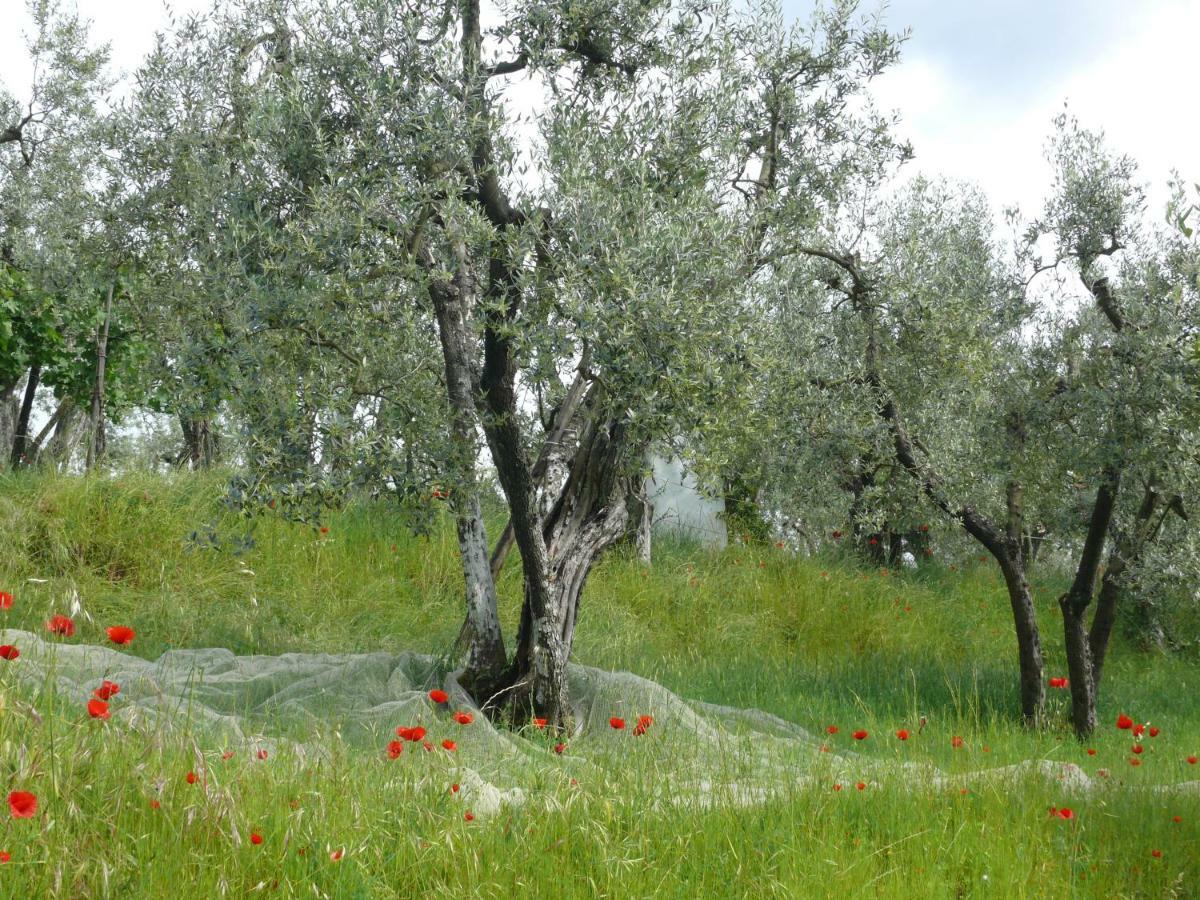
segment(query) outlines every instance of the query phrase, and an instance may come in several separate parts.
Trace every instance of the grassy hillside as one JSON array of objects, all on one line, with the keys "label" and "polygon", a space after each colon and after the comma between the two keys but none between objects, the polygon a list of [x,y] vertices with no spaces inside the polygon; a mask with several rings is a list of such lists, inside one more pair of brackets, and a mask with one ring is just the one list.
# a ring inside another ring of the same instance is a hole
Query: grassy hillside
[{"label": "grassy hillside", "polygon": [[[7,780],[39,783],[41,796],[71,797],[70,810],[39,836],[15,820],[1,839],[14,861],[0,868],[0,893],[16,897],[14,871],[47,891],[98,894],[160,891],[186,877],[206,892],[240,895],[254,886],[346,896],[512,894],[641,896],[840,895],[857,891],[887,895],[1190,895],[1200,889],[1200,806],[1195,793],[1167,800],[1138,789],[1200,777],[1185,757],[1200,750],[1200,675],[1193,661],[1112,648],[1093,756],[1071,739],[1064,718],[1066,692],[1051,691],[1052,712],[1062,724],[1031,733],[1017,725],[1015,648],[1007,602],[994,565],[904,573],[862,570],[842,561],[798,559],[782,550],[736,547],[720,553],[660,541],[652,568],[616,552],[593,575],[584,597],[576,660],[648,676],[686,697],[771,712],[817,733],[837,724],[830,748],[847,748],[857,727],[874,735],[853,749],[884,760],[932,762],[949,771],[967,771],[1034,758],[1075,762],[1090,774],[1108,768],[1113,792],[1075,800],[1077,820],[1049,820],[1045,809],[1056,802],[1039,783],[943,798],[891,786],[864,792],[806,791],[753,808],[647,814],[635,787],[651,775],[632,762],[613,771],[604,784],[547,788],[559,813],[520,812],[503,823],[465,823],[442,787],[400,781],[380,760],[361,760],[349,748],[320,768],[284,758],[269,769],[238,761],[222,777],[221,801],[199,802],[177,777],[215,749],[106,731],[41,697],[41,720],[20,715],[16,697],[0,721]],[[385,505],[361,505],[328,517],[326,533],[268,518],[253,523],[253,547],[239,554],[188,539],[195,530],[230,543],[251,528],[220,506],[220,478],[138,476],[116,479],[0,477],[0,588],[17,598],[3,625],[41,632],[48,617],[80,604],[75,642],[103,643],[103,626],[120,621],[139,633],[129,651],[152,659],[168,648],[223,646],[240,653],[399,650],[445,653],[461,621],[461,583],[450,529],[420,538],[409,535]],[[1034,581],[1050,675],[1066,674],[1055,601],[1060,582]],[[1138,767],[1129,766],[1130,733],[1111,726],[1120,711],[1162,728]],[[277,837],[356,848],[333,867],[325,851],[300,857]],[[230,826],[244,838],[248,822],[272,838],[257,857],[229,846]],[[511,634],[520,590],[516,566],[510,564],[499,588]],[[134,783],[162,798],[160,810],[128,799]],[[925,715],[929,725],[906,743],[890,738]]]}]

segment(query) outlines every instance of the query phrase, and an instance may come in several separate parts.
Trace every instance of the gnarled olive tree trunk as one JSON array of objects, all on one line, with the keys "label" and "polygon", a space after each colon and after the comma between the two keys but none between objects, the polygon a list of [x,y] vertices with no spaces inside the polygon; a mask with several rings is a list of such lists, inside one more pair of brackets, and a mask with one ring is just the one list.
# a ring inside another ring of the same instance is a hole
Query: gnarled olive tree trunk
[{"label": "gnarled olive tree trunk", "polygon": [[526,594],[511,675],[514,688],[513,704],[530,707],[536,716],[544,716],[558,726],[568,721],[570,709],[565,670],[572,650],[582,593],[590,572],[602,554],[625,536],[628,520],[628,434],[623,422],[596,414],[601,388],[593,383],[589,396],[588,417],[566,483],[541,527],[542,543],[546,550],[542,569],[532,576],[526,571]]}]

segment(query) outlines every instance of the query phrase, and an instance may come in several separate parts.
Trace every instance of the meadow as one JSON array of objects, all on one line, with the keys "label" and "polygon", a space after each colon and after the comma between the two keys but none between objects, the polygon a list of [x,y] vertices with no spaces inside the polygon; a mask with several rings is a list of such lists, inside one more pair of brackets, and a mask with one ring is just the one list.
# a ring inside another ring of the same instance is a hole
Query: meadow
[{"label": "meadow", "polygon": [[[199,730],[132,731],[88,717],[83,699],[17,684],[13,671],[23,660],[0,661],[0,744],[5,790],[35,793],[39,807],[31,818],[6,817],[0,835],[1,896],[313,896],[346,897],[822,896],[1185,897],[1200,893],[1200,766],[1188,762],[1200,751],[1200,665],[1189,655],[1150,654],[1118,642],[1110,654],[1101,695],[1101,728],[1086,746],[1067,728],[1065,692],[1051,689],[1046,726],[1032,731],[1019,723],[1011,616],[995,566],[972,557],[911,572],[868,569],[846,558],[801,558],[782,548],[739,545],[720,552],[663,539],[650,567],[618,549],[594,572],[584,595],[575,661],[645,676],[684,698],[768,712],[819,736],[833,757],[850,750],[900,775],[855,783],[822,778],[819,763],[762,803],[649,802],[662,766],[654,733],[595,752],[587,777],[567,753],[529,775],[529,802],[488,817],[471,817],[456,790],[451,756],[410,752],[399,759],[322,734],[328,753],[319,760],[283,749],[262,760],[241,752],[229,758]],[[122,651],[152,660],[171,648],[225,647],[239,654],[401,651],[448,655],[461,621],[461,579],[451,527],[414,537],[386,503],[360,503],[326,517],[324,532],[265,516],[251,523],[222,508],[220,476],[79,478],[0,476],[0,589],[14,598],[0,625],[46,636],[46,620],[75,606],[73,643],[104,644],[106,625],[129,625],[138,637]],[[927,764],[953,776],[1029,760],[1076,764],[1096,785],[1083,792],[1036,777],[949,790],[902,776],[901,763]],[[1039,569],[1034,584],[1050,676],[1066,674],[1056,604],[1063,580]],[[511,635],[520,601],[518,569],[510,563],[499,583],[506,628]],[[1115,724],[1121,714],[1148,728],[1139,739]],[[253,524],[253,545],[235,552],[234,544]],[[523,732],[518,739],[544,745],[551,737]]]}]

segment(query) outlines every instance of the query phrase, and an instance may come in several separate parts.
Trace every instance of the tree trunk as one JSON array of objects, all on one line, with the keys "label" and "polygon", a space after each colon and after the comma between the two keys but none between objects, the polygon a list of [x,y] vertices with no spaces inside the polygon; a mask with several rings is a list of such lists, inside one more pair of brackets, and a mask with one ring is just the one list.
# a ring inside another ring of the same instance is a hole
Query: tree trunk
[{"label": "tree trunk", "polygon": [[40,461],[44,443],[62,419],[63,415],[69,410],[72,404],[69,397],[64,397],[58,404],[51,416],[29,446],[26,453],[31,463],[36,464]]},{"label": "tree trunk", "polygon": [[[627,496],[630,487],[624,469],[629,449],[624,423],[596,417],[602,390],[594,383],[585,404],[588,416],[568,478],[544,524],[542,534],[547,566],[538,576],[544,599],[530,593],[529,577],[512,673],[514,706],[527,706],[557,726],[566,725],[570,716],[565,673],[578,620],[580,600],[588,576],[601,554],[624,536],[628,520]],[[517,527],[518,543],[523,538]],[[536,603],[545,603],[540,611]]]},{"label": "tree trunk", "polygon": [[196,417],[180,415],[180,425],[184,440],[184,447],[179,459],[180,463],[186,462],[193,471],[208,470],[216,463],[219,453],[219,443],[217,434],[213,429],[212,420],[207,417]]},{"label": "tree trunk", "polygon": [[85,467],[90,471],[104,456],[106,445],[104,397],[107,348],[111,317],[111,310],[115,283],[110,283],[107,290],[103,326],[97,342],[97,365],[92,397],[90,424],[91,431]]},{"label": "tree trunk", "polygon": [[[451,412],[451,434],[455,445],[451,463],[456,483],[450,494],[455,515],[465,587],[467,613],[463,636],[467,644],[467,661],[461,681],[483,707],[498,688],[506,670],[507,658],[499,622],[497,596],[489,562],[489,549],[474,472],[477,455],[476,411],[475,396],[477,379],[472,371],[469,354],[469,335],[466,315],[473,298],[473,286],[464,245],[456,248],[460,269],[451,285],[431,279],[430,294],[437,318]],[[433,269],[433,259],[426,257],[427,268]]]},{"label": "tree trunk", "polygon": [[[549,474],[556,461],[569,458],[574,452],[578,429],[576,418],[585,394],[586,383],[581,370],[576,375],[562,403],[554,413],[551,426],[546,435],[531,473],[539,489],[543,489]],[[511,519],[506,524],[492,554],[491,567],[493,578],[498,578],[515,540]],[[587,363],[587,354],[579,367],[585,370]]]},{"label": "tree trunk", "polygon": [[640,488],[632,495],[635,499],[635,504],[630,510],[630,515],[634,523],[634,545],[638,560],[648,567],[652,562],[652,534],[654,507],[647,495],[646,481],[643,477],[640,482]]},{"label": "tree trunk", "polygon": [[[0,448],[11,447],[14,441],[20,409],[19,402],[16,398],[16,392],[21,380],[19,377],[14,383],[0,388]],[[2,457],[0,457],[0,464],[2,464]]]},{"label": "tree trunk", "polygon": [[15,469],[23,465],[27,462],[26,456],[29,424],[36,392],[40,382],[41,366],[36,364],[30,369],[27,381],[23,400],[17,420],[12,445],[10,460],[11,467]]},{"label": "tree trunk", "polygon": [[63,401],[66,407],[55,426],[53,434],[45,451],[57,467],[67,467],[80,438],[84,413],[67,398]]},{"label": "tree trunk", "polygon": [[1146,488],[1132,527],[1129,532],[1115,535],[1101,582],[1096,608],[1089,635],[1093,683],[1097,692],[1109,642],[1115,622],[1123,575],[1129,567],[1137,563],[1146,544],[1157,530],[1152,521],[1166,500],[1152,481]]},{"label": "tree trunk", "polygon": [[1120,485],[1120,471],[1111,465],[1105,469],[1093,506],[1088,529],[1076,574],[1068,591],[1059,598],[1059,605],[1063,616],[1065,645],[1072,702],[1072,723],[1077,737],[1082,740],[1090,736],[1096,727],[1096,677],[1087,629],[1086,614],[1094,593],[1100,561]]}]

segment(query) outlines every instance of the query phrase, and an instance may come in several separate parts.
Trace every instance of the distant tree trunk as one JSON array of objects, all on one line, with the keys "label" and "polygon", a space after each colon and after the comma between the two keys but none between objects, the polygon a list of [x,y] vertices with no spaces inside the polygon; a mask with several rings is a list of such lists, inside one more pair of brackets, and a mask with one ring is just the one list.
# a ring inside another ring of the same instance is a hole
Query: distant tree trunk
[{"label": "distant tree trunk", "polygon": [[37,464],[40,460],[44,444],[47,438],[58,425],[64,414],[71,406],[70,397],[64,397],[58,404],[53,413],[36,436],[28,448],[26,453],[31,463]]},{"label": "distant tree trunk", "polygon": [[97,365],[92,397],[90,424],[91,431],[86,460],[86,468],[90,471],[103,458],[106,448],[104,396],[107,347],[111,318],[111,310],[115,284],[110,282],[107,290],[103,325],[97,344]]},{"label": "distant tree trunk", "polygon": [[[1145,487],[1142,500],[1130,529],[1114,535],[1108,559],[1101,580],[1096,609],[1089,635],[1094,683],[1098,691],[1107,650],[1124,584],[1124,576],[1128,569],[1137,565],[1147,545],[1154,540],[1166,514],[1173,509],[1186,520],[1180,497],[1170,499],[1158,490],[1153,479]],[[1163,635],[1148,613],[1143,610],[1140,623],[1143,639],[1149,630],[1152,643],[1162,643]]]},{"label": "distant tree trunk", "polygon": [[1048,533],[1044,525],[1038,524],[1026,529],[1022,537],[1023,551],[1027,564],[1032,565],[1037,559],[1048,537]]},{"label": "distant tree trunk", "polygon": [[647,491],[647,479],[643,477],[636,481],[627,499],[628,514],[630,525],[629,529],[637,558],[645,565],[649,566],[652,562],[652,532],[654,508]]},{"label": "distant tree trunk", "polygon": [[28,443],[28,431],[35,395],[40,382],[41,366],[35,364],[29,371],[23,400],[16,423],[10,458],[10,466],[15,469],[27,463],[26,454]]},{"label": "distant tree trunk", "polygon": [[0,448],[12,448],[16,431],[20,407],[16,395],[17,390],[24,375],[8,385],[0,386]]},{"label": "distant tree trunk", "polygon": [[48,455],[56,467],[64,467],[68,465],[80,438],[84,414],[69,398],[65,398],[61,407],[62,411],[43,456]]},{"label": "distant tree trunk", "polygon": [[186,462],[192,470],[208,470],[214,466],[219,456],[219,440],[211,419],[206,417],[195,417],[180,415],[179,419],[184,441],[184,447],[180,457],[180,462]]}]

